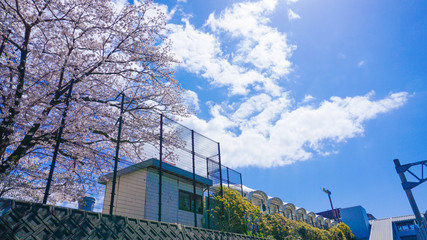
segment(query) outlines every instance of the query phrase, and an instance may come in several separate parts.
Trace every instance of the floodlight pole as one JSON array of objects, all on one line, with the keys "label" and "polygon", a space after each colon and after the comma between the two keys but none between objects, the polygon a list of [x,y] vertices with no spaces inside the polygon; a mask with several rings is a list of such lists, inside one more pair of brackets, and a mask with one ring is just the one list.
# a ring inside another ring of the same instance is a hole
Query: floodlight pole
[{"label": "floodlight pole", "polygon": [[328,190],[322,187],[321,190],[327,194],[330,202],[332,211],[334,218],[335,221],[337,221],[337,219],[336,212],[335,212],[331,198],[331,192]]},{"label": "floodlight pole", "polygon": [[331,194],[328,194],[329,199],[331,206],[332,211],[334,216],[334,218],[337,222],[337,218],[335,210],[333,206],[331,198]]}]

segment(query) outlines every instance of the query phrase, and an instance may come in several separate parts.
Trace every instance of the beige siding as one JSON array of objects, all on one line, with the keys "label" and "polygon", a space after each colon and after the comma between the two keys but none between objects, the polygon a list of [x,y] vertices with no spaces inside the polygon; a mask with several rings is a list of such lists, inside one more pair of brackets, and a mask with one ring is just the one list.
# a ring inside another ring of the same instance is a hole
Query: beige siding
[{"label": "beige siding", "polygon": [[[152,220],[158,220],[158,200],[159,180],[158,169],[146,168],[122,176],[118,178],[116,186],[116,195],[113,214],[137,218]],[[189,192],[193,192],[193,186],[192,181],[180,178],[174,175],[164,172],[162,180],[162,222],[179,223],[190,226],[194,226],[194,213],[192,212],[178,210],[178,195],[179,189]],[[109,181],[106,187],[103,209],[103,213],[109,213],[112,181]],[[203,192],[202,185],[196,184],[196,194],[203,196]],[[197,214],[197,225],[201,227],[202,214]]]},{"label": "beige siding", "polygon": [[[115,197],[114,204],[113,214],[126,216],[134,218],[144,218],[145,201],[146,193],[146,170],[142,169],[122,176],[117,178],[116,189],[116,193]],[[109,213],[111,195],[112,181],[109,181],[106,186],[104,202],[102,213]]]}]

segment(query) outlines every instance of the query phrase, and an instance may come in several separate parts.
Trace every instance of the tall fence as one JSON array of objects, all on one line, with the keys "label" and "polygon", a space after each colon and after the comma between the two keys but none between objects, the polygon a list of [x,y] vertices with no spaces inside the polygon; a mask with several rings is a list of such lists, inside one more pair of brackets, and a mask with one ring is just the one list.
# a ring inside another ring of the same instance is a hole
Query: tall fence
[{"label": "tall fence", "polygon": [[[34,154],[34,163],[38,162],[37,157],[44,160],[39,164],[30,168],[41,173],[27,182],[19,174],[31,175],[31,172],[25,171],[10,174],[10,180],[4,180],[3,187],[17,179],[21,181],[22,185],[2,196],[45,203],[54,202],[63,195],[81,193],[78,197],[89,196],[96,199],[95,210],[104,213],[169,222],[176,222],[191,226],[211,228],[210,217],[205,211],[211,208],[213,194],[222,194],[222,187],[231,187],[242,192],[242,174],[223,165],[221,161],[220,143],[213,140],[161,114],[147,113],[152,121],[143,126],[144,137],[132,135],[132,130],[129,123],[136,116],[131,116],[126,110],[131,103],[127,103],[125,95],[121,94],[114,102],[121,110],[111,115],[114,125],[106,125],[110,144],[106,144],[102,141],[91,142],[95,147],[78,146],[86,153],[81,157],[70,151],[73,137],[85,138],[83,134],[67,129],[67,119],[74,118],[66,115],[68,107],[72,108],[74,103],[66,104],[63,116],[58,118],[61,124],[55,141],[51,150]],[[68,134],[67,142],[61,137],[62,133]],[[67,201],[61,205],[74,206]],[[90,201],[82,204],[91,204]]]},{"label": "tall fence", "polygon": [[105,185],[104,204],[101,212],[167,222],[177,222],[186,225],[210,228],[215,226],[211,221],[211,216],[206,211],[214,206],[213,199],[214,194],[222,194],[222,187],[231,187],[242,193],[242,174],[223,165],[221,161],[220,143],[213,140],[181,124],[162,115],[159,115],[159,121],[158,132],[154,132],[158,145],[148,144],[144,146],[144,159],[140,159],[140,164],[124,155],[117,158],[117,168],[110,173],[100,177],[100,183]]}]

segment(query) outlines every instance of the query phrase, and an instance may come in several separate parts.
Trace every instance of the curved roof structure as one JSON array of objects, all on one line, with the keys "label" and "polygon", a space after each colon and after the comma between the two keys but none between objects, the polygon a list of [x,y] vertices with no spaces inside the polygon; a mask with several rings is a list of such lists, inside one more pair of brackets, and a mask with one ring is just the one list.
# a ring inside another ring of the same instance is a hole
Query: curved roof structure
[{"label": "curved roof structure", "polygon": [[326,218],[325,220],[324,218],[324,227],[327,228],[331,227],[332,225],[332,223],[330,219]]},{"label": "curved roof structure", "polygon": [[274,197],[270,198],[269,198],[267,206],[268,210],[270,214],[282,212],[283,205],[283,201],[280,198]]},{"label": "curved roof structure", "polygon": [[248,195],[248,200],[250,201],[253,199],[251,198],[257,197],[261,198],[266,203],[268,202],[268,198],[267,194],[262,191],[258,190],[257,190],[250,192]]},{"label": "curved roof structure", "polygon": [[296,210],[296,208],[294,204],[290,203],[285,203],[284,201],[283,210],[283,211],[287,209],[292,210],[294,213]]},{"label": "curved roof structure", "polygon": [[260,190],[256,190],[249,188],[245,186],[242,186],[243,192],[243,196],[254,205],[260,207],[261,210],[267,212],[271,214],[276,213],[280,213],[287,218],[293,220],[302,221],[306,222],[315,227],[322,228],[328,228],[333,226],[333,222],[329,219],[311,212],[307,213],[306,209],[298,207],[291,203],[283,202],[280,198],[276,197],[270,197],[264,192]]},{"label": "curved roof structure", "polygon": [[316,215],[315,222],[315,226],[319,228],[323,228],[324,226],[324,217],[320,215]]},{"label": "curved roof structure", "polygon": [[295,215],[296,209],[295,205],[291,203],[284,203],[283,208],[283,215],[288,218],[292,220],[295,219]]},{"label": "curved roof structure", "polygon": [[249,193],[247,199],[253,204],[260,207],[262,211],[266,211],[267,209],[266,205],[268,201],[268,197],[267,194],[262,191],[258,190],[256,190]]},{"label": "curved roof structure", "polygon": [[316,214],[313,212],[309,212],[308,214],[307,212],[306,222],[311,225],[314,226],[315,226],[315,224]]},{"label": "curved roof structure", "polygon": [[307,212],[304,208],[297,208],[295,214],[296,220],[299,221],[304,221],[306,220]]}]

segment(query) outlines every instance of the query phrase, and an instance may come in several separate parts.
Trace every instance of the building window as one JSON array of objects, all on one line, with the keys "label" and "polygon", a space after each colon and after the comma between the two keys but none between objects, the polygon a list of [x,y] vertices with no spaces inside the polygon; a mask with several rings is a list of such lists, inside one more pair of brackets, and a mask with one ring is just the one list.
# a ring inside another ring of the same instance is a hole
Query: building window
[{"label": "building window", "polygon": [[397,228],[399,232],[414,231],[415,229],[415,225],[414,220],[409,220],[411,221],[399,222],[395,223]]},{"label": "building window", "polygon": [[[180,190],[179,191],[179,209],[181,210],[193,212],[194,210],[194,197],[193,199],[194,194],[186,191]],[[202,196],[198,195],[196,195],[196,212],[200,214],[203,214],[203,207]]]}]

